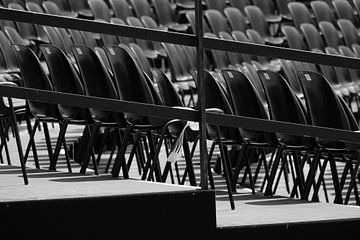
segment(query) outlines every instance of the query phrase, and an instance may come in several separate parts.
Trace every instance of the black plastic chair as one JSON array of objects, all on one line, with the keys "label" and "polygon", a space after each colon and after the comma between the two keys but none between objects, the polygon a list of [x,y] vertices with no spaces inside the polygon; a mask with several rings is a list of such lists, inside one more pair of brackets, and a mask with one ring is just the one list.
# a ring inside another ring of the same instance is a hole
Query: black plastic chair
[{"label": "black plastic chair", "polygon": [[[239,53],[231,52],[227,52],[227,53],[229,60],[231,66],[235,68],[239,68],[238,67],[243,61],[243,56]],[[230,40],[234,40],[230,34],[231,33],[223,32],[219,32],[219,36],[221,39]]]},{"label": "black plastic chair", "polygon": [[173,31],[185,33],[188,31],[189,25],[186,23],[180,23],[180,22],[177,15],[174,10],[171,6],[169,1],[167,0],[152,0],[152,2],[157,19],[160,26],[164,26],[168,28],[169,31]]},{"label": "black plastic chair", "polygon": [[[240,128],[240,135],[242,140],[241,147],[236,163],[232,178],[232,188],[235,192],[241,170],[246,165],[244,176],[242,182],[244,182],[244,177],[249,176],[250,184],[253,194],[255,193],[255,185],[257,176],[261,166],[263,163],[265,170],[265,175],[264,182],[269,181],[268,163],[266,162],[265,153],[267,151],[274,152],[278,145],[275,134],[259,131]],[[230,102],[232,103],[234,114],[238,116],[250,117],[264,119],[269,119],[264,106],[260,99],[258,92],[250,80],[242,73],[235,70],[225,69],[221,71],[226,84],[226,87]],[[252,159],[258,162],[257,170],[254,177],[251,168]],[[276,156],[280,157],[279,154]]]},{"label": "black plastic chair", "polygon": [[124,21],[126,21],[126,18],[134,15],[129,5],[126,0],[109,0],[110,5],[114,12],[115,17],[122,19]]},{"label": "black plastic chair", "polygon": [[[119,94],[119,99],[121,100],[128,101],[151,104],[160,104],[159,99],[154,95],[154,91],[152,91],[152,84],[148,84],[146,77],[141,70],[136,61],[126,48],[119,46],[105,47],[105,51],[108,57],[114,77],[114,82]],[[168,125],[167,120],[154,117],[142,116],[130,113],[126,113],[125,118],[132,124],[132,128],[145,133],[148,137],[149,144],[152,149],[151,158],[146,162],[141,179],[145,180],[146,178],[151,179],[153,173],[155,176],[155,181],[162,181],[160,165],[158,157],[161,145],[165,137],[165,131]],[[112,172],[113,176],[117,176],[119,169],[119,160],[116,160]],[[153,141],[153,137],[152,132],[157,130],[160,134],[159,139],[156,144]]]},{"label": "black plastic chair", "polygon": [[226,1],[224,0],[205,0],[207,8],[210,9],[218,10],[219,11],[223,13],[226,6]]},{"label": "black plastic chair", "polygon": [[[147,58],[148,58],[153,61],[157,58],[159,57],[159,53],[155,48],[152,41],[148,40],[136,39],[136,43],[141,47],[145,54]],[[126,22],[131,26],[144,28],[145,27],[139,18],[133,17],[127,17]]]},{"label": "black plastic chair", "polygon": [[[12,50],[13,50],[18,61],[21,72],[23,85],[24,87],[38,89],[42,90],[53,91],[53,87],[51,81],[46,74],[38,58],[30,48],[24,46],[16,45],[12,45]],[[36,152],[36,148],[34,145],[34,137],[38,127],[40,123],[43,123],[43,127],[45,138],[47,145],[48,154],[50,165],[49,170],[55,170],[53,167],[54,157],[48,129],[47,123],[57,123],[61,117],[59,113],[58,106],[54,104],[43,103],[35,101],[29,101],[28,99],[27,103],[29,110],[31,114],[36,120],[32,129],[30,136],[30,138],[24,158],[26,162],[27,156],[32,146],[33,151]],[[68,157],[67,162],[68,170],[71,171],[71,167]]]},{"label": "black plastic chair", "polygon": [[228,7],[224,9],[224,13],[228,21],[232,31],[239,31],[244,32],[248,27],[245,16],[241,12],[238,8],[232,7]]},{"label": "black plastic chair", "polygon": [[329,47],[336,48],[341,45],[345,45],[341,36],[342,35],[335,27],[331,22],[326,21],[323,21],[319,22],[319,29],[320,29],[326,44]]},{"label": "black plastic chair", "polygon": [[[42,37],[38,35],[35,28],[33,24],[24,23],[20,22],[16,22],[17,29],[20,35],[24,38],[30,41],[34,41],[35,43],[33,44],[37,44],[46,43],[46,38],[45,40],[41,38]],[[14,3],[12,3],[7,6],[11,9],[13,9],[25,11],[25,10],[21,5]]]},{"label": "black plastic chair", "polygon": [[245,15],[245,11],[244,10],[245,6],[253,4],[251,2],[251,0],[230,0],[230,6],[237,8]]},{"label": "black plastic chair", "polygon": [[[250,42],[249,38],[248,38],[244,32],[236,31],[232,31],[231,36],[232,34],[233,39],[237,41],[248,42]],[[242,54],[242,57],[245,62],[252,62],[250,61],[256,59],[256,57],[251,55],[246,54]]]},{"label": "black plastic chair", "polygon": [[[61,49],[51,45],[42,45],[40,48],[42,52],[49,71],[49,75],[53,86],[53,90],[57,92],[85,95],[85,92],[81,81],[71,61]],[[53,160],[52,158],[50,169],[56,170],[57,160],[62,144],[66,148],[65,136],[67,128],[69,124],[75,124],[89,126],[93,123],[89,110],[90,109],[85,108],[73,107],[59,104],[58,107],[61,118],[59,122],[60,126],[60,130],[57,142],[53,154]],[[75,158],[79,162],[86,161],[79,158],[86,157],[86,154],[78,154]],[[96,164],[94,167],[97,174]]]},{"label": "black plastic chair", "polygon": [[334,14],[334,13],[330,7],[326,2],[322,1],[311,1],[310,4],[312,10],[316,19],[316,21],[318,24],[323,21],[329,22],[335,26],[337,25],[337,20]]},{"label": "black plastic chair", "polygon": [[293,26],[292,26],[286,25],[288,26],[282,26],[282,32],[286,39],[288,47],[292,48],[293,49],[307,50],[307,47],[304,41],[304,37],[303,36],[298,30],[298,29]]},{"label": "black plastic chair", "polygon": [[[275,161],[273,163],[270,176],[271,181],[269,181],[266,192],[275,194],[272,185],[278,171],[279,171],[279,177],[283,171],[287,171],[286,168],[290,169],[291,174],[293,178],[293,182],[294,186],[291,195],[298,195],[298,197],[302,197],[305,183],[304,170],[304,164],[308,161],[309,153],[313,154],[316,147],[315,140],[308,137],[298,136],[291,136],[286,134],[276,133],[280,146],[279,151],[283,152],[277,154],[283,154],[280,172],[279,169],[279,162]],[[268,102],[270,117],[273,120],[301,124],[305,125],[308,124],[306,116],[306,112],[304,112],[302,104],[296,96],[287,82],[281,75],[271,71],[260,70],[258,73]],[[296,191],[298,186],[299,193]]]},{"label": "black plastic chair", "polygon": [[23,38],[16,29],[10,26],[7,26],[3,27],[4,31],[6,34],[8,38],[12,44],[17,44],[25,46],[28,46],[33,48],[35,47],[34,42],[28,40]]},{"label": "black plastic chair", "polygon": [[[252,0],[254,6],[257,6],[263,13],[267,22],[272,23],[280,23],[282,20],[282,15],[278,14],[274,1],[270,0]],[[281,3],[285,5],[288,3],[284,1]]]},{"label": "black plastic chair", "polygon": [[[214,70],[221,70],[222,68],[226,68],[230,66],[230,62],[228,54],[224,51],[214,50],[209,50],[209,54],[211,55],[211,60],[213,67]],[[217,35],[216,35],[212,33],[204,33],[204,37],[213,38],[218,38]]]},{"label": "black plastic chair", "polygon": [[354,24],[355,27],[360,27],[360,21],[358,17],[355,13],[353,6],[351,5],[349,1],[337,0],[333,0],[332,2],[338,19],[346,19],[350,21]]},{"label": "black plastic chair", "polygon": [[3,31],[0,31],[0,48],[6,63],[6,72],[9,73],[19,73],[20,71],[17,61],[13,52],[12,50],[11,52],[11,43]]},{"label": "black plastic chair", "polygon": [[[81,77],[86,95],[91,96],[113,99],[119,99],[119,95],[117,89],[111,77],[96,54],[91,48],[84,46],[74,45],[72,49]],[[89,163],[90,150],[94,143],[95,138],[99,130],[99,126],[105,124],[109,127],[115,128],[116,140],[115,142],[118,147],[117,157],[115,161],[117,165],[117,175],[118,177],[121,167],[124,178],[129,178],[128,170],[124,156],[131,130],[131,126],[127,121],[124,114],[120,112],[113,112],[105,111],[93,108],[90,108],[90,113],[94,123],[88,142],[87,148],[85,152],[86,156],[82,163],[80,172],[85,173]],[[125,129],[122,141],[120,141],[120,130]]]},{"label": "black plastic chair", "polygon": [[308,9],[304,3],[300,2],[289,2],[288,5],[289,11],[292,17],[294,26],[300,31],[300,28],[301,24],[305,23],[309,23],[310,24],[315,25],[315,20],[313,19],[309,9]]},{"label": "black plastic chair", "polygon": [[[191,29],[191,33],[195,34],[196,32],[196,26],[195,15],[195,11],[188,11],[185,16],[190,25]],[[206,21],[204,15],[203,18],[203,31],[206,32],[211,32],[210,28]]]},{"label": "black plastic chair", "polygon": [[211,30],[214,34],[218,35],[218,33],[222,31],[225,32],[230,32],[230,29],[227,21],[225,17],[220,11],[213,9],[207,9],[204,14],[205,18],[209,24]]},{"label": "black plastic chair", "polygon": [[280,28],[277,29],[273,31],[271,31],[270,26],[266,21],[265,17],[263,13],[258,7],[254,6],[246,6],[245,9],[246,14],[249,20],[251,27],[259,33],[264,39],[267,44],[269,44],[279,46],[283,44],[284,42],[283,38],[275,36],[277,35]]},{"label": "black plastic chair", "polygon": [[93,19],[94,17],[92,12],[88,4],[87,0],[68,0],[69,2],[70,9],[74,12],[77,12],[79,18],[89,19]]},{"label": "black plastic chair", "polygon": [[[48,37],[45,32],[42,26],[43,25],[34,24],[34,25],[36,32],[37,35],[40,40],[45,43],[49,43],[49,41]],[[42,8],[41,5],[38,4],[33,2],[26,2],[26,8],[29,12],[30,11],[41,13],[45,13],[44,12]]]},{"label": "black plastic chair", "polygon": [[138,18],[141,18],[143,16],[149,16],[154,19],[156,19],[155,13],[153,11],[151,7],[149,2],[146,0],[131,0],[129,1],[132,7],[135,14]]},{"label": "black plastic chair", "polygon": [[[73,12],[66,11],[66,10],[61,8],[56,2],[52,1],[44,1],[42,4],[44,11],[49,14],[65,16],[72,17],[77,17],[77,13]],[[60,3],[59,1],[58,3]]]},{"label": "black plastic chair", "polygon": [[325,45],[318,29],[313,25],[309,23],[302,23],[300,27],[306,41],[308,48],[310,51],[314,49],[324,50],[325,46]]},{"label": "black plastic chair", "polygon": [[92,13],[94,17],[94,19],[102,19],[106,21],[106,22],[110,22],[112,15],[108,6],[103,0],[88,0],[88,4]]},{"label": "black plastic chair", "polygon": [[154,81],[153,71],[149,61],[145,53],[142,48],[138,45],[134,43],[130,43],[129,46],[129,47],[134,53],[134,55],[141,69],[147,74],[150,79]]},{"label": "black plastic chair", "polygon": [[[348,116],[346,116],[350,113],[345,111],[341,101],[332,89],[328,81],[320,74],[313,72],[303,71],[305,72],[298,72],[300,81],[305,97],[307,107],[311,122],[310,123],[315,126],[325,127],[346,130],[350,131],[359,129],[353,129],[354,125],[350,123]],[[333,186],[335,190],[335,196],[334,203],[343,203],[342,191],[344,186],[339,179],[338,173],[336,165],[336,161],[342,161],[346,163],[353,161],[351,155],[358,155],[358,146],[356,145],[345,144],[344,142],[334,141],[326,139],[316,139],[319,147],[311,164],[307,179],[306,180],[303,198],[307,199],[310,193],[311,186],[314,182],[315,176],[318,166],[321,166],[319,176],[319,180],[324,176],[324,172],[328,162],[330,163],[331,175],[332,173]],[[312,199],[317,200],[318,191],[320,186],[320,181],[316,181],[314,186]],[[320,165],[320,158],[324,155],[324,159],[322,165]],[[340,155],[340,159],[336,159],[334,155]],[[349,155],[349,160],[344,156]],[[358,160],[356,164],[357,166],[359,161]]]},{"label": "black plastic chair", "polygon": [[354,24],[350,21],[346,19],[340,19],[336,22],[338,22],[338,25],[342,33],[345,44],[349,47],[350,47],[354,44],[359,44],[360,42],[360,38],[358,34],[358,32]]}]

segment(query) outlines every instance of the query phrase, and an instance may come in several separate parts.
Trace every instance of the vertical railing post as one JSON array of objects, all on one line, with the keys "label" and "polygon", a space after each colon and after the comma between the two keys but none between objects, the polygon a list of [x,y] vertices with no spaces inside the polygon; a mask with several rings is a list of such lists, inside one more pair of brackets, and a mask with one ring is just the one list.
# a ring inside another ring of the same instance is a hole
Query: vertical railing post
[{"label": "vertical railing post", "polygon": [[205,109],[206,105],[204,82],[203,80],[204,76],[204,54],[203,31],[203,15],[202,0],[195,0],[196,30],[196,41],[197,63],[197,75],[198,97],[199,120],[200,140],[200,168],[201,178],[200,185],[202,190],[208,190],[208,174],[207,153],[207,149],[206,118],[206,114]]}]

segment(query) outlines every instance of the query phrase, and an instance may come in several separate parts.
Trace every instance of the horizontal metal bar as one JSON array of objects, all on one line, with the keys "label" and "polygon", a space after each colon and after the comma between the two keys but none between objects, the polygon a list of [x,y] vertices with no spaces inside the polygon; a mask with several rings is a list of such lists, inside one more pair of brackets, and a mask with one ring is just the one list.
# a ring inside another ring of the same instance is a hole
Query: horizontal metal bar
[{"label": "horizontal metal bar", "polygon": [[297,136],[306,136],[315,137],[332,140],[356,143],[360,143],[360,132],[356,132],[344,130],[306,125],[290,123],[286,122],[275,121],[246,117],[235,116],[223,114],[207,113],[207,122],[208,124],[224,126],[232,127],[236,127],[245,129],[262,131],[269,132],[274,132]]},{"label": "horizontal metal bar", "polygon": [[309,51],[280,47],[258,44],[253,43],[219,39],[204,37],[204,42],[205,48],[210,49],[233,52],[237,52],[245,54],[275,58],[292,60],[319,64],[336,66],[340,67],[353,68],[357,69],[360,68],[360,59],[358,58],[347,57],[343,56],[331,55],[323,53],[317,53]]},{"label": "horizontal metal bar", "polygon": [[93,97],[73,94],[63,93],[41,90],[20,87],[0,86],[0,96],[17,98],[22,99],[26,99],[34,101],[41,102],[66,105],[70,106],[86,108],[94,108],[107,111],[118,112],[126,112],[138,114],[144,116],[154,116],[166,119],[173,119],[175,118],[190,121],[198,121],[198,111],[190,109],[182,109],[171,107],[124,101],[112,99],[108,99],[97,97]]},{"label": "horizontal metal bar", "polygon": [[59,16],[50,14],[10,9],[0,7],[0,19],[12,21],[31,23],[36,24],[57,27],[65,28],[112,35],[117,35],[126,37],[156,41],[191,46],[195,46],[196,42],[196,38],[195,35],[178,33],[174,32],[146,28],[134,27],[126,25],[122,25],[83,19],[81,19],[63,16]]},{"label": "horizontal metal bar", "polygon": [[[178,119],[199,122],[200,118],[199,111],[188,109],[175,108],[162,106],[108,99],[71,94],[47,91],[20,87],[0,86],[0,96],[26,99],[34,101],[65,105],[86,108],[90,107],[115,112],[128,112],[146,116],[153,116],[168,119]],[[349,131],[320,127],[268,120],[222,114],[206,113],[206,120],[208,124],[232,127],[237,127],[246,129],[281,133],[298,136],[309,136],[322,138],[332,140],[360,143],[360,133]]]}]

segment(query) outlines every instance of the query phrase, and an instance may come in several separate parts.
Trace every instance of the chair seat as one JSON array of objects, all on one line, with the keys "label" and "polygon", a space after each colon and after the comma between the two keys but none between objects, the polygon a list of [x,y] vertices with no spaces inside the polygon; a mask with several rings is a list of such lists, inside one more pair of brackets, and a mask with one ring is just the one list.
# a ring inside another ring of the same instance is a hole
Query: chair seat
[{"label": "chair seat", "polygon": [[189,26],[188,24],[184,24],[174,23],[176,24],[172,24],[167,26],[169,31],[183,32],[181,33],[187,32],[187,30]]},{"label": "chair seat", "polygon": [[278,46],[282,45],[284,43],[284,39],[280,37],[264,37],[265,42],[268,44]]},{"label": "chair seat", "polygon": [[265,15],[265,20],[269,23],[280,23],[282,19],[282,16],[280,15],[267,15],[266,17]]}]

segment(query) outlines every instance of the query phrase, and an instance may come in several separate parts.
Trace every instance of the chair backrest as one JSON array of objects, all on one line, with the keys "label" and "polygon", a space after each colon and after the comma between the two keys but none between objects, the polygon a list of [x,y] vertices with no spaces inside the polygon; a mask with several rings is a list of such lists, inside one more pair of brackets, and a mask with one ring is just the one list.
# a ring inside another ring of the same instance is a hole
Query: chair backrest
[{"label": "chair backrest", "polygon": [[[214,76],[209,71],[205,71],[204,82],[205,90],[204,90],[207,101],[205,107],[208,109],[214,108],[222,110],[224,114],[234,115],[234,111],[233,111],[231,103],[229,101],[227,94],[224,89],[219,83]],[[237,129],[226,127],[220,127],[221,135],[226,139],[236,140],[238,141],[241,139],[239,130]],[[209,124],[207,127],[208,133],[209,138],[216,138],[216,130]]]},{"label": "chair backrest", "polygon": [[345,44],[349,47],[350,47],[354,44],[359,44],[360,42],[360,38],[357,32],[357,30],[355,26],[352,22],[347,19],[340,19],[336,22],[338,22],[338,25],[342,33],[344,40]]},{"label": "chair backrest", "polygon": [[220,11],[213,9],[207,9],[204,14],[207,21],[208,22],[212,32],[213,33],[217,35],[220,31],[229,32],[230,32],[230,29],[227,22],[225,17],[224,16]]},{"label": "chair backrest", "polygon": [[129,46],[130,48],[133,52],[140,67],[148,76],[153,82],[154,80],[154,78],[151,66],[149,60],[147,59],[143,50],[140,46],[134,43],[130,43]]},{"label": "chair backrest", "polygon": [[350,21],[357,27],[359,27],[360,23],[358,16],[355,15],[354,9],[352,5],[351,5],[349,1],[339,0],[333,0],[333,5],[337,15],[338,20],[339,19],[346,19]]},{"label": "chair backrest", "polygon": [[287,41],[287,43],[290,48],[303,50],[307,50],[307,46],[305,44],[303,35],[301,34],[300,33],[297,28],[293,27],[295,26],[285,25],[287,26],[282,26],[281,30],[285,37]]},{"label": "chair backrest", "polygon": [[224,13],[230,25],[232,31],[240,31],[244,32],[248,27],[247,25],[245,16],[241,12],[238,8],[232,7],[228,7],[224,9]]},{"label": "chair backrest", "polygon": [[335,17],[333,12],[329,5],[326,2],[317,0],[318,1],[311,1],[310,4],[312,10],[315,16],[316,20],[318,24],[322,21],[326,21],[331,23],[334,25],[336,25],[336,17]]},{"label": "chair backrest", "polygon": [[117,89],[119,93],[119,98],[122,100],[139,102],[144,103],[153,103],[153,100],[149,91],[144,85],[145,80],[143,74],[138,65],[136,61],[127,49],[119,46],[108,46],[110,47],[105,47],[105,51],[109,60],[114,76],[115,81]]},{"label": "chair backrest", "polygon": [[317,49],[324,50],[325,45],[321,36],[319,32],[315,26],[309,23],[304,23],[302,24],[301,24],[300,28],[305,38],[308,48],[308,50]]},{"label": "chair backrest", "polygon": [[327,21],[323,21],[319,22],[319,29],[321,30],[322,34],[327,46],[330,47],[336,48],[339,46],[344,44],[344,43],[342,39],[339,35],[338,31],[332,23]]},{"label": "chair backrest", "polygon": [[217,10],[221,12],[223,12],[225,7],[226,7],[226,1],[224,0],[205,0],[207,8],[209,9],[213,9]]},{"label": "chair backrest", "polygon": [[[38,39],[44,42],[49,43],[49,41],[48,37],[45,32],[42,26],[43,25],[40,25],[34,24],[35,29]],[[31,2],[26,2],[26,9],[29,11],[41,13],[45,13],[44,12],[41,6],[42,2],[38,4],[38,3],[33,2],[29,1]]]},{"label": "chair backrest", "polygon": [[[195,12],[193,11],[187,11],[185,15],[188,22],[189,22],[191,29],[192,33],[195,34],[196,32],[196,27]],[[210,28],[206,21],[204,15],[203,18],[203,31],[206,32],[211,32]]]},{"label": "chair backrest", "polygon": [[46,1],[50,1],[54,3],[58,6],[61,11],[65,11],[69,12],[71,11],[70,6],[68,0],[48,0]]},{"label": "chair backrest", "polygon": [[88,1],[86,0],[68,0],[71,11],[75,12],[77,13],[79,18],[92,19],[94,19],[94,16],[88,4]]},{"label": "chair backrest", "polygon": [[3,5],[6,7],[9,7],[7,6],[11,3],[15,3],[21,5],[23,7],[25,7],[25,4],[23,0],[2,0]]},{"label": "chair backrest", "polygon": [[[60,51],[62,50],[52,45],[41,45],[40,48],[46,62],[47,66],[49,70],[49,75],[52,81],[54,90],[58,92],[69,93],[73,94],[86,95],[80,79],[74,67],[64,52]],[[66,119],[75,120],[89,120],[90,115],[87,109],[75,107],[68,106],[60,104],[59,107],[59,111],[62,117]]]},{"label": "chair backrest", "polygon": [[300,2],[289,2],[288,5],[289,11],[293,19],[294,26],[298,29],[300,30],[300,25],[304,23],[307,23],[315,25],[315,21],[312,18],[309,10],[304,3]]},{"label": "chair backrest", "polygon": [[[37,38],[37,35],[34,27],[32,24],[20,22],[16,22],[17,29],[19,33],[23,38],[27,39],[31,39],[33,40]],[[11,9],[26,11],[25,10],[21,5],[15,3],[11,3],[7,6]]]},{"label": "chair backrest", "polygon": [[[350,74],[348,70],[348,68],[336,67],[334,65],[334,70],[335,70],[338,81],[341,84],[346,84],[351,82],[351,78]],[[327,54],[336,55],[341,55],[338,51],[337,49],[331,47],[327,47],[326,46],[325,51]]]},{"label": "chair backrest", "polygon": [[[230,65],[230,61],[228,56],[226,52],[224,51],[214,50],[210,50],[209,53],[211,54],[213,63],[214,69],[221,69],[229,66]],[[205,33],[204,36],[210,38],[218,38],[215,34],[211,33]]]},{"label": "chair backrest", "polygon": [[[135,39],[121,36],[117,36],[118,40],[119,38],[120,43],[127,44],[135,42]],[[111,18],[111,23],[116,24],[122,25],[126,25],[125,19],[125,21],[119,18],[115,17]],[[133,18],[132,16],[131,18]]]},{"label": "chair backrest", "polygon": [[44,30],[46,33],[49,39],[51,44],[59,48],[64,52],[67,52],[67,50],[65,46],[63,41],[62,41],[58,31],[57,31],[55,27],[47,26],[43,26]]},{"label": "chair backrest", "polygon": [[127,17],[132,16],[133,16],[132,10],[130,9],[129,5],[126,0],[109,0],[110,5],[114,12],[114,14],[116,17],[121,19],[125,21]]},{"label": "chair backrest", "polygon": [[85,39],[84,38],[81,32],[81,31],[73,29],[68,29],[68,31],[71,37],[73,44],[82,45],[86,45]]},{"label": "chair backrest", "polygon": [[265,17],[263,13],[260,8],[257,7],[252,5],[250,5],[245,7],[245,12],[249,20],[251,26],[254,30],[258,31],[261,36],[271,36],[269,26],[265,19]]},{"label": "chair backrest", "polygon": [[106,22],[110,22],[111,17],[110,10],[108,6],[104,1],[105,0],[88,0],[88,3],[91,10],[93,14],[95,19],[102,19],[106,21]]},{"label": "chair backrest", "polygon": [[[95,52],[90,48],[86,46],[76,45],[72,45],[72,51],[74,56],[78,67],[83,84],[86,95],[90,96],[113,99],[119,99],[117,91],[115,86],[108,72],[104,67]],[[123,123],[125,122],[123,114],[119,113],[109,112],[97,109],[89,108],[92,117],[95,121],[106,122],[111,122],[116,123],[120,122]]]},{"label": "chair backrest", "polygon": [[262,11],[265,16],[270,15],[277,15],[277,11],[275,6],[274,1],[270,0],[252,0],[254,6],[257,6]]},{"label": "chair backrest", "polygon": [[[149,40],[137,39],[135,40],[138,45],[141,46],[142,49],[147,50],[154,50],[154,46],[152,41]],[[131,16],[126,18],[126,22],[131,26],[144,28],[145,27],[140,19],[136,17],[131,17]]]},{"label": "chair backrest", "polygon": [[334,92],[332,88],[329,83],[324,76],[318,73],[309,71],[304,71],[298,73],[300,81],[304,94],[308,111],[310,116],[311,124],[317,126],[333,128],[348,130],[350,130],[350,125],[343,108],[339,102],[338,97]]},{"label": "chair backrest", "polygon": [[6,34],[8,38],[12,44],[16,44],[26,46],[30,46],[31,44],[30,40],[23,38],[16,29],[10,26],[7,26],[3,27],[4,31]]},{"label": "chair backrest", "polygon": [[93,33],[84,31],[81,31],[81,33],[86,44],[86,46],[93,48],[94,47],[98,46],[98,43],[95,37],[94,37]]},{"label": "chair backrest", "polygon": [[158,22],[161,25],[166,26],[170,24],[176,23],[178,22],[177,17],[174,10],[171,6],[169,1],[167,0],[152,0],[156,16],[157,16]]},{"label": "chair backrest", "polygon": [[174,106],[183,107],[183,103],[178,93],[173,84],[166,74],[162,71],[158,69],[156,69],[155,71],[154,69],[154,74],[156,81],[158,85],[159,91],[163,101],[164,105],[169,106]]},{"label": "chair backrest", "polygon": [[[20,69],[22,77],[23,86],[27,88],[32,88],[42,90],[53,91],[53,87],[50,80],[44,71],[41,64],[39,60],[33,51],[28,47],[17,45],[12,45],[12,49],[17,59]],[[44,103],[35,101],[27,101],[28,103],[30,112],[35,116],[42,117],[48,117],[55,118],[59,117],[57,105]]]},{"label": "chair backrest", "polygon": [[[248,38],[244,32],[238,31],[232,31],[232,33],[231,34],[234,40],[242,42],[250,42],[249,38]],[[249,62],[254,59],[257,59],[255,58],[257,57],[246,54],[241,54],[243,59],[244,60],[242,61]]]},{"label": "chair backrest", "polygon": [[[119,99],[122,100],[129,101],[152,104],[155,104],[154,99],[145,78],[143,73],[135,60],[128,50],[120,46],[109,46],[104,48],[109,61],[112,71],[114,78],[115,85],[119,94]],[[139,116],[132,114],[127,114],[124,116],[131,121],[140,121],[140,123],[146,123],[148,117]]]},{"label": "chair backrest", "polygon": [[[233,105],[234,109],[234,114],[240,116],[257,118],[264,119],[269,119],[265,109],[255,88],[250,80],[242,72],[235,70],[227,69],[223,69],[222,74],[226,83],[228,93]],[[241,136],[245,139],[249,141],[260,142],[265,143],[272,143],[276,139],[274,134],[251,130],[245,129],[240,129]]]},{"label": "chair backrest", "polygon": [[0,48],[6,62],[6,66],[10,71],[14,71],[13,70],[19,71],[19,67],[13,51],[11,49],[11,43],[3,31],[0,31]]},{"label": "chair backrest", "polygon": [[[307,124],[307,119],[300,102],[294,93],[286,80],[279,74],[271,71],[265,70],[259,70],[258,73],[267,99],[270,117],[273,120],[277,121],[281,121],[300,124]],[[290,136],[286,134],[277,133],[277,135],[279,140],[284,143],[294,145],[303,143],[303,137]]]},{"label": "chair backrest", "polygon": [[293,61],[280,59],[281,65],[283,74],[282,74],[285,79],[289,84],[291,88],[297,96],[301,96],[302,94],[302,92],[300,84],[298,77],[296,73],[297,71],[294,66],[293,63]]},{"label": "chair backrest", "polygon": [[230,6],[237,8],[244,14],[245,14],[244,8],[246,7],[244,6],[250,5],[252,4],[251,0],[230,0]]},{"label": "chair backrest", "polygon": [[257,69],[255,68],[253,64],[245,62],[243,64],[243,68],[242,70],[243,72],[251,82],[258,94],[262,103],[265,104],[266,104],[266,99],[263,88],[262,87],[261,82],[257,73]]},{"label": "chair backrest", "polygon": [[148,1],[149,0],[131,0],[129,1],[134,11],[136,16],[139,18],[143,16],[149,16],[153,18],[154,19],[156,19],[155,15]]},{"label": "chair backrest", "polygon": [[[352,51],[349,47],[345,46],[339,46],[338,48],[341,55],[349,57],[356,58],[358,57],[355,52]],[[355,69],[349,68],[348,70],[350,74],[351,78],[353,82],[359,82],[360,80],[360,69]]]},{"label": "chair backrest", "polygon": [[44,11],[49,14],[58,15],[63,15],[62,11],[61,10],[57,4],[53,2],[49,1],[44,1],[42,4]]},{"label": "chair backrest", "polygon": [[[227,52],[228,57],[230,64],[236,66],[234,65],[241,64],[243,61],[243,59],[241,54],[240,53],[232,52]],[[230,34],[231,33],[225,32],[219,32],[219,36],[221,39],[230,40],[234,40]]]}]

